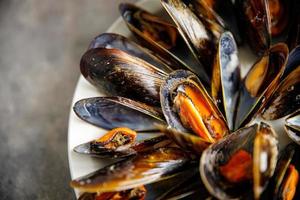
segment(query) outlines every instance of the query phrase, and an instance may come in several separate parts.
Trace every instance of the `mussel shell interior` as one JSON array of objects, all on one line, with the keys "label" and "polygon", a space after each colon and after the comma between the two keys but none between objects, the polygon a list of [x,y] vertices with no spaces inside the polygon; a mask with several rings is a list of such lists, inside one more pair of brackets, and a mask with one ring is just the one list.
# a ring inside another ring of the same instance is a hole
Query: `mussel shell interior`
[{"label": "mussel shell interior", "polygon": [[204,184],[210,193],[214,196],[219,199],[231,199],[238,198],[245,194],[251,186],[248,182],[243,184],[233,185],[224,179],[221,175],[219,169],[220,166],[225,164],[237,150],[242,149],[252,154],[253,150],[253,144],[257,129],[258,129],[258,125],[256,124],[249,127],[244,128],[240,129],[224,138],[220,140],[213,144],[204,151],[201,157],[200,166],[200,172],[202,180]]},{"label": "mussel shell interior", "polygon": [[295,142],[300,145],[300,110],[298,110],[286,119],[285,128],[286,131],[289,137]]},{"label": "mussel shell interior", "polygon": [[105,167],[82,177],[76,179],[71,182],[71,186],[85,192],[104,192],[119,191],[126,190],[157,181],[164,176],[177,172],[182,169],[185,165],[189,163],[189,158],[187,154],[183,151],[178,148],[160,148],[155,150],[142,153],[130,159],[126,159]]}]

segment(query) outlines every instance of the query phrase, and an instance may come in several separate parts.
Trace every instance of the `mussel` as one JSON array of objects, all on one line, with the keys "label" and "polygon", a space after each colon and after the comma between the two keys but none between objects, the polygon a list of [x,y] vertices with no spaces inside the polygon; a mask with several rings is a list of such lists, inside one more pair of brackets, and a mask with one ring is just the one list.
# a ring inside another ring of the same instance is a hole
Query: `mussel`
[{"label": "mussel", "polygon": [[271,199],[277,200],[281,199],[288,200],[298,199],[300,194],[300,189],[298,192],[298,198],[296,195],[297,185],[299,181],[299,172],[298,172],[300,165],[299,160],[297,164],[297,154],[299,154],[299,149],[295,145],[291,143],[284,148],[280,153],[280,157],[279,157],[277,166],[276,167],[274,175],[270,181],[270,183],[267,188],[262,197],[264,199]]},{"label": "mussel", "polygon": [[220,38],[218,49],[213,69],[212,82],[212,91],[211,93],[215,103],[217,105],[224,111],[229,128],[233,131],[235,124],[235,117],[239,94],[239,90],[241,86],[240,69],[240,65],[238,55],[238,48],[235,42],[233,35],[229,32],[224,32]]},{"label": "mussel", "polygon": [[169,175],[173,173],[177,172],[182,169],[188,164],[190,159],[188,154],[178,148],[172,147],[167,148],[161,148],[150,151],[144,152],[133,157],[126,159],[105,167],[87,175],[76,179],[71,182],[71,186],[80,190],[81,191],[90,193],[105,192],[110,192],[127,190],[147,184],[152,183],[158,181],[165,176]]},{"label": "mussel", "polygon": [[[300,198],[299,176],[300,112],[300,47],[296,46],[300,40],[300,20],[297,9],[300,5],[297,1],[268,0],[161,0],[161,4],[176,24],[131,4],[124,3],[119,6],[122,17],[140,45],[120,35],[109,33],[99,35],[91,43],[80,64],[81,72],[88,81],[109,96],[83,99],[74,104],[74,112],[86,122],[109,130],[104,136],[74,147],[75,152],[99,158],[109,158],[113,164],[71,181],[71,186],[83,194],[80,199],[146,199],[146,191],[148,199],[181,199],[211,198],[226,199],[280,199],[289,200]],[[286,132],[291,139],[290,143],[286,148],[273,129],[279,127],[281,137]],[[250,57],[258,56],[250,62],[241,59],[245,53],[250,53],[248,46],[254,51]],[[156,136],[145,139],[140,137],[154,131]],[[161,194],[151,193],[159,189]],[[189,62],[191,57],[197,58]],[[243,32],[243,39],[239,36]],[[248,45],[241,42],[248,41]]]},{"label": "mussel", "polygon": [[[212,143],[228,134],[228,128],[222,114],[214,104],[212,100],[197,77],[191,72],[182,70],[178,70],[171,73],[164,83],[162,84],[160,93],[162,109],[166,120],[168,124],[171,128],[176,129],[173,135],[183,135],[179,132],[193,133],[198,136],[198,140],[200,143],[204,142]],[[176,140],[177,136],[174,136],[176,141],[180,144],[180,139]]]},{"label": "mussel", "polygon": [[271,25],[270,23],[271,28],[271,32],[272,36],[278,36],[288,29],[288,27],[292,11],[290,6],[291,2],[290,0],[289,1],[281,0],[267,0],[270,15],[270,19]]},{"label": "mussel", "polygon": [[211,68],[215,51],[214,41],[213,38],[212,33],[208,31],[203,23],[190,9],[183,1],[179,0],[161,0],[162,4],[166,10],[175,22],[179,29],[180,33],[188,45],[191,51],[194,55],[201,63],[205,68],[207,74],[210,75],[211,73]]},{"label": "mussel", "polygon": [[[289,52],[288,47],[283,43],[278,43],[270,48],[251,68],[247,74],[243,81],[242,87],[240,90],[240,96],[235,125],[235,128],[240,128],[238,127],[244,126],[252,120],[261,110],[266,105],[267,101],[271,96],[277,87],[280,82],[280,77],[283,75]],[[271,103],[275,101],[270,100]]]},{"label": "mussel", "polygon": [[[257,200],[266,187],[269,179],[273,176],[276,165],[278,154],[278,143],[277,136],[270,126],[262,122],[260,125],[255,124],[251,126],[241,129],[229,135],[213,144],[204,151],[201,157],[200,166],[200,173],[205,186],[212,195],[219,199],[233,199],[245,197],[250,195]],[[249,191],[252,184],[253,192]]]},{"label": "mussel", "polygon": [[122,200],[144,200],[146,196],[147,191],[145,187],[143,186],[141,186],[139,187],[123,191],[117,192],[109,192],[97,194],[98,193],[84,193],[80,196],[78,200]]},{"label": "mussel", "polygon": [[167,73],[140,59],[132,56],[120,50],[116,49],[95,48],[87,51],[81,58],[80,67],[82,75],[92,84],[101,90],[111,95],[122,96],[130,98],[153,105],[159,105],[159,92],[160,86],[167,74]]},{"label": "mussel", "polygon": [[161,110],[157,108],[135,101],[126,98],[120,97],[96,97],[92,98],[82,99],[74,104],[73,109],[77,116],[83,120],[104,129],[111,129],[119,127],[127,127],[133,129],[137,131],[148,131],[155,130],[157,124],[164,124],[164,118]]},{"label": "mussel", "polygon": [[289,137],[295,142],[300,145],[300,110],[297,110],[297,111],[290,115],[286,120],[285,125],[285,129]]},{"label": "mussel", "polygon": [[256,54],[260,55],[269,49],[271,42],[270,35],[271,37],[271,31],[269,9],[268,5],[267,0],[236,0],[237,9],[239,12],[240,25],[250,46]]},{"label": "mussel", "polygon": [[162,135],[141,141],[137,141],[136,136],[137,138],[137,133],[129,128],[123,127],[119,127],[121,128],[116,128],[109,131],[101,137],[95,140],[90,141],[86,143],[78,145],[74,149],[75,152],[92,156],[103,158],[117,158],[128,157],[134,155],[138,153],[155,149],[162,147],[168,146],[171,142],[166,136]]},{"label": "mussel", "polygon": [[299,46],[293,50],[290,54],[288,59],[284,73],[281,78],[281,82],[277,87],[273,95],[271,96],[262,113],[262,117],[265,119],[270,120],[278,119],[288,115],[299,109],[300,109],[300,54],[300,50]]},{"label": "mussel", "polygon": [[166,72],[170,72],[173,70],[166,63],[157,56],[156,56],[155,52],[149,50],[141,46],[121,35],[112,33],[104,33],[94,38],[94,40],[90,43],[89,48],[90,49],[100,48],[113,49],[118,49],[128,54],[139,58],[164,71]]},{"label": "mussel", "polygon": [[[189,53],[186,53],[187,48],[183,42],[182,42],[176,27],[172,24],[156,15],[152,14],[141,8],[131,4],[127,3],[122,3],[119,7],[122,16],[128,27],[133,34],[137,37],[139,42],[144,46],[145,46],[155,53],[155,55],[165,62],[170,68],[175,69],[188,69],[193,71],[201,77],[203,81],[208,82],[208,79],[202,68],[198,66],[198,63],[192,62],[191,63],[191,59],[185,59],[191,57]],[[180,54],[177,54],[174,50],[179,51],[181,48]],[[180,59],[177,55],[181,55]]]}]

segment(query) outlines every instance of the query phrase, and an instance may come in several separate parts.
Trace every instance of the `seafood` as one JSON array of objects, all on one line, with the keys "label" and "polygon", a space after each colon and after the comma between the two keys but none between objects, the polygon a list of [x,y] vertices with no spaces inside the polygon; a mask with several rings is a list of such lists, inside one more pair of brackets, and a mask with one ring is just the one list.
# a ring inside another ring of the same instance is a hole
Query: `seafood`
[{"label": "seafood", "polygon": [[80,63],[81,74],[92,84],[101,90],[112,95],[117,95],[130,98],[154,105],[159,105],[159,91],[160,85],[167,74],[167,73],[136,57],[134,57],[120,50],[116,49],[95,48],[87,51],[83,56]]},{"label": "seafood", "polygon": [[156,149],[162,147],[168,146],[171,142],[167,137],[163,135],[141,141],[136,141],[137,132],[125,127],[116,128],[109,131],[103,136],[95,140],[85,143],[79,145],[74,148],[74,151],[78,153],[89,155],[102,158],[119,158],[131,156],[144,151],[148,151],[152,149]]},{"label": "seafood", "polygon": [[[180,45],[182,45],[181,38],[178,37],[179,35],[177,28],[175,26],[161,18],[146,11],[134,5],[127,3],[122,3],[119,7],[121,15],[126,23],[128,27],[135,36],[139,39],[138,41],[144,46],[152,50],[155,54],[158,57],[162,60],[173,69],[187,69],[192,71],[198,74],[201,80],[208,83],[208,78],[202,67],[198,67],[198,63],[193,62],[188,65],[185,63],[190,61],[190,59],[185,59],[186,57],[190,57],[190,53],[185,53],[184,49],[186,48],[184,43],[182,48]],[[180,53],[185,55],[178,59],[178,53],[176,56],[174,50],[177,45],[178,49],[183,48],[183,49]]]},{"label": "seafood", "polygon": [[268,181],[274,173],[277,161],[278,151],[278,142],[276,134],[267,124],[262,123],[259,125],[255,124],[251,126],[239,130],[231,134],[207,148],[203,153],[201,157],[200,168],[200,173],[203,181],[206,187],[212,195],[219,199],[228,199],[241,198],[249,193],[249,189],[244,189],[250,187],[252,181],[253,183],[254,199],[258,199],[266,186]]},{"label": "seafood", "polygon": [[[300,4],[295,0],[290,1],[276,0],[217,0],[160,0],[162,6],[174,22],[162,18],[132,4],[122,3],[119,7],[122,18],[136,39],[136,43],[126,37],[112,33],[104,33],[94,38],[81,59],[80,66],[82,75],[93,85],[108,96],[83,99],[76,102],[73,109],[79,118],[91,124],[109,131],[101,137],[78,145],[72,150],[85,156],[93,156],[95,161],[100,158],[110,159],[112,164],[71,181],[70,185],[82,193],[81,199],[198,199],[214,198],[221,199],[281,199],[292,200],[300,197],[299,181],[300,107],[300,49],[299,42],[300,18],[297,10]],[[253,58],[249,65],[242,60],[247,52]],[[285,133],[291,140],[287,142],[282,142]],[[155,135],[140,139],[150,133]]]},{"label": "seafood", "polygon": [[178,171],[187,165],[190,159],[187,153],[177,148],[173,147],[174,148],[168,147],[170,148],[161,148],[147,152],[142,153],[132,158],[125,160],[120,161],[104,168],[82,177],[76,179],[71,182],[71,186],[85,192],[93,193],[98,192],[104,192],[121,191],[130,189],[154,182],[173,172]]},{"label": "seafood", "polygon": [[151,106],[135,101],[126,98],[120,97],[97,97],[93,98],[83,99],[75,103],[73,109],[77,116],[83,120],[88,122],[99,127],[106,129],[111,129],[119,127],[127,127],[133,129],[137,131],[148,131],[156,129],[156,124],[164,124],[164,118],[161,110]]}]

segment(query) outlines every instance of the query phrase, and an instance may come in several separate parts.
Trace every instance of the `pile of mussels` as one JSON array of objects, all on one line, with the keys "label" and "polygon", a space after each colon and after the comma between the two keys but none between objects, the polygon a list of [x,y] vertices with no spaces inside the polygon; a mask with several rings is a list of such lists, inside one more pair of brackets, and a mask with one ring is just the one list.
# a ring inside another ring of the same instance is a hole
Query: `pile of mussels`
[{"label": "pile of mussels", "polygon": [[[75,152],[92,156],[115,160],[112,164],[87,175],[71,181],[71,186],[81,192],[79,199],[115,199],[229,199],[300,199],[300,185],[299,181],[300,157],[300,46],[297,46],[300,40],[300,1],[295,0],[209,0],[161,0],[162,5],[169,15],[170,19],[162,18],[131,4],[124,3],[119,6],[120,12],[128,27],[135,37],[135,42],[118,34],[106,33],[97,36],[91,43],[81,59],[80,66],[82,75],[93,85],[108,96],[83,99],[74,104],[74,112],[84,121],[108,130],[104,136],[74,148]],[[241,72],[246,70],[238,51],[247,53],[245,57],[253,63],[243,76]],[[146,135],[150,132],[158,132],[154,137],[139,139],[138,135]],[[288,135],[291,140],[283,146],[282,136]]]}]

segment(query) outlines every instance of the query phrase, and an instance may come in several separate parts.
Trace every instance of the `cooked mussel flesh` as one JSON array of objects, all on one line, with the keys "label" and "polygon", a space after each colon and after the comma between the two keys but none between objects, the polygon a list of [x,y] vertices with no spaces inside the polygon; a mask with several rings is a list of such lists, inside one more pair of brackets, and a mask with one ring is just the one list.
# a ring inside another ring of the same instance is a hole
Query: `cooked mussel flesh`
[{"label": "cooked mussel flesh", "polygon": [[98,139],[76,146],[74,149],[75,152],[92,156],[103,158],[119,158],[131,156],[141,152],[143,152],[155,149],[162,147],[166,147],[173,142],[166,137],[167,136],[161,135],[140,141],[136,139],[137,133],[129,128],[123,127],[119,127],[121,128],[116,128],[109,131],[104,135]]},{"label": "cooked mussel flesh", "polygon": [[98,194],[96,193],[84,193],[80,196],[78,200],[144,200],[146,196],[147,191],[145,187],[143,186],[141,186],[139,187],[123,191],[117,192],[106,192]]},{"label": "cooked mussel flesh", "polygon": [[163,112],[167,122],[170,127],[182,132],[192,132],[204,140],[212,143],[221,138],[228,133],[228,128],[221,113],[215,105],[196,75],[188,71],[178,70],[171,73],[161,87],[161,103]]},{"label": "cooked mussel flesh", "polygon": [[[200,163],[200,172],[202,180],[210,193],[218,199],[232,199],[241,198],[249,195],[258,200],[265,188],[269,180],[273,175],[277,161],[278,151],[278,145],[277,136],[270,126],[262,122],[259,126],[256,124],[238,130],[213,144],[203,152]],[[244,188],[250,188],[253,184],[253,193],[247,189]]]}]

